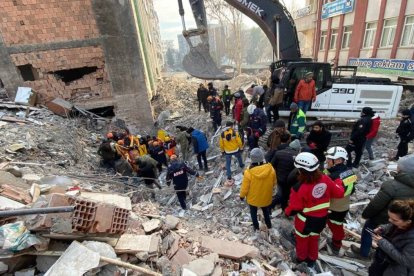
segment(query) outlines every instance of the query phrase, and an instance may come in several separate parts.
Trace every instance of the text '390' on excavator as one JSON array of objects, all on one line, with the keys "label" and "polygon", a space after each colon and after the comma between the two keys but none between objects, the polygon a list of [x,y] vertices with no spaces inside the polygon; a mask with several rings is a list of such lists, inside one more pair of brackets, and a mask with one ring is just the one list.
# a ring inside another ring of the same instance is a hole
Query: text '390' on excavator
[{"label": "text '390' on excavator", "polygon": [[[313,72],[317,96],[307,114],[307,117],[351,119],[359,118],[362,108],[370,105],[383,119],[396,118],[403,90],[403,86],[386,78],[357,76],[357,66],[337,66],[332,73],[331,63],[315,62],[310,58],[301,58],[300,46],[294,21],[284,5],[277,0],[223,0],[244,14],[258,24],[269,40],[278,61],[272,63],[269,67],[272,75],[272,84],[276,83],[285,90],[285,93],[293,93],[300,79],[308,72]],[[183,35],[189,45],[190,50],[183,60],[183,67],[186,72],[197,78],[211,80],[226,80],[231,78],[218,68],[209,53],[209,40],[207,26],[207,18],[204,0],[189,0],[197,29],[186,30],[182,0],[178,0],[180,14],[183,26]],[[288,116],[287,105],[279,109],[280,116]]]}]

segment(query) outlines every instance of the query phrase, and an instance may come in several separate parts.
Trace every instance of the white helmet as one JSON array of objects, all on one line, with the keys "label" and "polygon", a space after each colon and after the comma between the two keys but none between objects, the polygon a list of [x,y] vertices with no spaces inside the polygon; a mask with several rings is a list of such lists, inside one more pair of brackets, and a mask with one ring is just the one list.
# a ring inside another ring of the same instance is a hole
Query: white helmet
[{"label": "white helmet", "polygon": [[250,104],[247,108],[247,112],[251,115],[252,115],[254,111],[256,108],[257,107],[253,104]]},{"label": "white helmet", "polygon": [[336,160],[334,159],[342,158],[345,160],[349,159],[348,158],[348,154],[346,150],[342,147],[337,146],[335,147],[331,147],[326,153],[326,158]]},{"label": "white helmet", "polygon": [[317,158],[314,154],[308,152],[305,152],[298,154],[295,159],[294,164],[296,168],[302,168],[306,170],[311,172],[316,170],[319,166],[319,162]]}]

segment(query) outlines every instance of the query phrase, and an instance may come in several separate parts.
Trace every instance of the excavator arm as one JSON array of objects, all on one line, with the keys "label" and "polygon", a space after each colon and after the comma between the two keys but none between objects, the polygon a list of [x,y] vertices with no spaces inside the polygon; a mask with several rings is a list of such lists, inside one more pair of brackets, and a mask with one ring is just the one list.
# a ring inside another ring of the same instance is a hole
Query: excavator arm
[{"label": "excavator arm", "polygon": [[[271,43],[272,47],[278,58],[283,59],[295,60],[301,57],[296,28],[292,17],[285,7],[277,0],[223,0],[237,9],[257,23],[266,35]],[[190,52],[183,58],[183,68],[191,75],[203,79],[219,79],[224,80],[230,78],[218,69],[211,57],[209,51],[209,43],[207,27],[208,27],[204,0],[189,0],[194,18],[196,22],[197,28],[192,30],[187,30],[185,26],[183,5],[182,0],[178,0],[179,6],[179,12],[181,16],[183,24],[183,34],[187,41],[190,47]],[[282,39],[277,38],[282,36]]]}]

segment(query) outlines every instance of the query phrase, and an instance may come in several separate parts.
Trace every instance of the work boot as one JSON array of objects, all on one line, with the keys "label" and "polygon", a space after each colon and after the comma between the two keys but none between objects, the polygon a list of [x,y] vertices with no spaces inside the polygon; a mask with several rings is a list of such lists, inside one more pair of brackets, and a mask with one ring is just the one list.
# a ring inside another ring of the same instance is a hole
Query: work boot
[{"label": "work boot", "polygon": [[209,171],[209,169],[207,165],[204,167],[204,171],[207,172]]},{"label": "work boot", "polygon": [[256,241],[260,239],[261,239],[260,230],[255,230],[253,235],[248,239],[251,241]]},{"label": "work boot", "polygon": [[368,261],[370,260],[370,256],[368,257],[362,256],[360,253],[360,247],[359,249],[356,245],[352,244],[351,246],[351,250],[350,251],[348,250],[345,255],[348,257],[353,258],[357,258],[364,261]]},{"label": "work boot", "polygon": [[333,240],[330,238],[328,238],[328,242],[327,240],[328,245],[332,251],[333,255],[334,255],[338,256],[340,252],[340,250],[341,248],[334,244]]}]

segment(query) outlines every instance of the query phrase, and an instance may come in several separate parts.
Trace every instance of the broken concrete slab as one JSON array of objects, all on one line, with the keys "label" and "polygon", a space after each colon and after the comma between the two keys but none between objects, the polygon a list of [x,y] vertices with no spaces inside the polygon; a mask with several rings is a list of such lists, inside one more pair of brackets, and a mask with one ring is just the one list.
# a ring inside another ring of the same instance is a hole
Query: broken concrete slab
[{"label": "broken concrete slab", "polygon": [[10,199],[2,196],[0,196],[0,209],[16,209],[25,207],[27,205],[25,205],[21,203]]},{"label": "broken concrete slab", "polygon": [[7,149],[12,152],[17,152],[25,148],[25,145],[21,144],[11,144],[13,145],[9,145]]},{"label": "broken concrete slab", "polygon": [[157,219],[153,219],[151,220],[146,222],[142,224],[143,228],[146,233],[149,233],[160,228],[162,223],[161,220]]},{"label": "broken concrete slab", "polygon": [[55,98],[55,99],[45,104],[48,109],[57,115],[64,117],[68,117],[71,113],[73,109],[74,105],[71,103],[60,98]]},{"label": "broken concrete slab", "polygon": [[31,269],[28,269],[17,271],[14,273],[14,276],[34,276],[35,274],[35,269],[33,268],[29,268]]},{"label": "broken concrete slab", "polygon": [[22,180],[23,179],[29,184],[38,183],[41,178],[42,177],[35,174],[25,174],[22,176]]},{"label": "broken concrete slab", "polygon": [[252,258],[257,256],[259,252],[257,248],[253,246],[248,245],[237,242],[222,240],[209,237],[202,237],[202,246],[216,253],[221,257],[237,260],[242,259],[240,258],[248,257]]},{"label": "broken concrete slab", "polygon": [[183,274],[181,275],[189,275],[184,273],[185,269],[199,276],[209,276],[213,273],[215,266],[213,262],[209,260],[205,259],[197,259],[193,261],[192,261],[188,264],[183,265]]},{"label": "broken concrete slab", "polygon": [[77,241],[73,241],[67,249],[51,268],[45,273],[45,276],[62,275],[81,276],[88,271],[99,266],[100,257],[99,253],[93,251],[84,246]]},{"label": "broken concrete slab", "polygon": [[120,208],[126,209],[130,211],[132,210],[132,207],[130,198],[126,196],[123,196],[112,193],[100,193],[86,192],[82,191],[80,195],[80,197],[85,198],[90,200],[104,203],[114,205]]},{"label": "broken concrete slab", "polygon": [[21,188],[10,185],[5,184],[0,186],[0,194],[3,196],[18,202],[20,202],[24,204],[27,204],[32,202],[32,198],[29,193],[29,192]]},{"label": "broken concrete slab", "polygon": [[168,230],[170,230],[175,229],[180,222],[180,219],[176,217],[171,215],[167,215],[165,221],[165,225]]},{"label": "broken concrete slab", "polygon": [[187,251],[183,248],[179,248],[175,255],[171,258],[171,263],[172,261],[173,265],[177,265],[177,266],[181,267],[186,264],[187,264],[191,261],[191,257]]},{"label": "broken concrete slab", "polygon": [[153,236],[142,235],[128,234],[123,234],[119,239],[115,247],[115,252],[120,253],[130,253],[135,254],[139,252],[150,252]]}]

